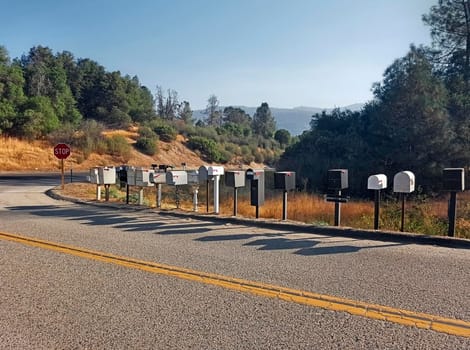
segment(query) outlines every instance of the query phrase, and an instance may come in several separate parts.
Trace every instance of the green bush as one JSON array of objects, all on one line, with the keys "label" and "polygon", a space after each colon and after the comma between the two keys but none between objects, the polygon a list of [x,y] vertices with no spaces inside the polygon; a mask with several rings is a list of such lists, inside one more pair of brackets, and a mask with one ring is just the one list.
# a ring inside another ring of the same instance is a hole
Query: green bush
[{"label": "green bush", "polygon": [[158,138],[139,137],[136,142],[135,147],[140,151],[145,154],[152,156],[156,154],[157,152],[157,148],[156,139]]},{"label": "green bush", "polygon": [[223,154],[220,149],[218,144],[214,140],[199,136],[194,136],[189,139],[188,143],[188,147],[193,150],[199,151],[206,156],[207,160],[213,162],[226,162],[226,154]]},{"label": "green bush", "polygon": [[121,135],[114,135],[109,138],[106,139],[106,141],[108,153],[114,156],[119,156],[127,160],[130,156],[131,148],[125,137]]}]

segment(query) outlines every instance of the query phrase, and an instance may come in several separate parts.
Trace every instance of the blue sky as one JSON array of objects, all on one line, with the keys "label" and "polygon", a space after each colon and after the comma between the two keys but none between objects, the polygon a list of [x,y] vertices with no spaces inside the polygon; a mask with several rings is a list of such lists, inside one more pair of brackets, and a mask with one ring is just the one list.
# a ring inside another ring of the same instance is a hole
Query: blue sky
[{"label": "blue sky", "polygon": [[325,108],[365,102],[372,98],[371,87],[373,82],[380,81],[384,71],[394,60],[406,54],[411,44],[430,44],[429,28],[424,25],[420,17],[438,0],[165,0],[82,0],[78,1],[56,0],[0,0],[0,44],[6,47],[11,57],[19,57],[35,45],[47,46],[55,52],[68,50],[78,58],[91,58],[111,71],[118,70],[123,74],[135,75],[154,93],[156,85],[176,90],[181,100],[189,100],[193,109],[205,108],[209,95],[215,94],[223,105],[259,106],[264,101],[275,107],[313,106]]}]

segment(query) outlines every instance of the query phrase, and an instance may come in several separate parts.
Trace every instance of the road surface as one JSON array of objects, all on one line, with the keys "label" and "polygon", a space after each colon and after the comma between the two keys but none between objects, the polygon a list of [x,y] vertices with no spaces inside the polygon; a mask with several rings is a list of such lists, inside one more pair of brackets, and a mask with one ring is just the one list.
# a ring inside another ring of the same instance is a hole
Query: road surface
[{"label": "road surface", "polygon": [[99,207],[54,200],[43,194],[46,189],[59,184],[61,178],[45,176],[25,181],[24,177],[0,177],[0,344],[0,348],[17,349],[317,349],[470,349],[470,250],[408,243],[364,240],[183,218],[172,217],[148,210],[140,211]]}]

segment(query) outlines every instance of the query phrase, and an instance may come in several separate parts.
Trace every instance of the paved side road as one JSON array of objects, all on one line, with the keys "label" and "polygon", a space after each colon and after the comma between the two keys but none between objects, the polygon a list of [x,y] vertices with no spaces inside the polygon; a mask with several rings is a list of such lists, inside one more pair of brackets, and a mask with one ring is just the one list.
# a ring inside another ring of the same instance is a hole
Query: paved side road
[{"label": "paved side road", "polygon": [[[470,339],[415,328],[228,290],[218,287],[145,272],[0,240],[0,343],[4,348],[25,349],[75,348],[250,349],[405,349],[470,349]],[[257,228],[244,225],[162,216],[150,211],[141,212],[94,207],[54,200],[41,193],[9,192],[0,186],[0,231],[13,233],[133,258],[251,280],[463,320],[470,320],[470,303],[468,289],[470,285],[469,250],[394,242],[375,241],[275,229]]]}]

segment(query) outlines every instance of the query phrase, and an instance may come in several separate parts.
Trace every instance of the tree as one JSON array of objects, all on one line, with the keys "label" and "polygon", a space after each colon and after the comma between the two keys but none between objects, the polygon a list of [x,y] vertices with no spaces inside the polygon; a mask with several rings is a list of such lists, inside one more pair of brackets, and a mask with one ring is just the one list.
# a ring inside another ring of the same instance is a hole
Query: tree
[{"label": "tree", "polygon": [[276,123],[274,118],[271,113],[268,103],[264,102],[258,107],[253,117],[252,125],[254,133],[261,136],[265,138],[272,138],[274,133],[276,129]]},{"label": "tree", "polygon": [[433,44],[439,51],[444,62],[448,64],[453,61],[455,64],[455,59],[459,56],[463,57],[463,63],[461,67],[466,82],[468,83],[470,76],[470,5],[468,0],[439,0],[438,4],[431,7],[429,14],[423,16],[423,21],[431,27],[431,35],[433,40]]},{"label": "tree", "polygon": [[178,99],[178,94],[175,90],[169,89],[167,91],[167,96],[165,97],[162,86],[157,86],[156,98],[157,108],[157,112],[158,116],[164,119],[169,120],[174,120],[178,114],[180,106]]},{"label": "tree", "polygon": [[211,126],[218,127],[222,125],[222,115],[219,106],[219,102],[218,98],[214,95],[210,95],[207,101],[208,103],[205,110],[204,114],[208,115],[207,116],[207,125]]},{"label": "tree", "polygon": [[190,103],[187,101],[183,101],[182,106],[179,112],[179,118],[186,124],[193,124],[193,112],[191,108]]},{"label": "tree", "polygon": [[374,94],[377,100],[365,108],[363,125],[367,125],[367,140],[369,144],[370,158],[374,160],[373,166],[379,172],[393,173],[405,169],[412,170],[420,179],[420,184],[432,186],[435,178],[440,175],[443,167],[451,161],[455,151],[451,146],[451,141],[453,137],[446,108],[447,100],[447,93],[443,83],[432,73],[432,67],[423,50],[412,47],[410,52],[404,57],[395,61],[385,72],[383,82],[374,85]]},{"label": "tree", "polygon": [[276,131],[274,135],[274,139],[280,143],[281,147],[283,147],[287,146],[290,142],[291,138],[291,135],[289,131],[285,129],[280,129]]}]

